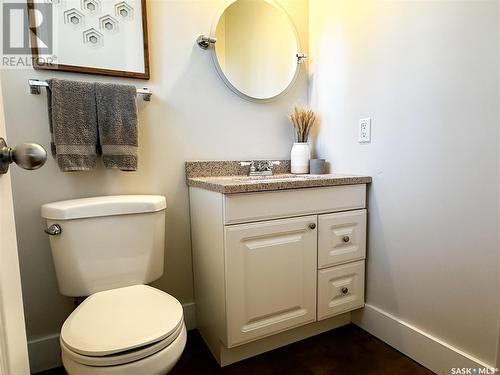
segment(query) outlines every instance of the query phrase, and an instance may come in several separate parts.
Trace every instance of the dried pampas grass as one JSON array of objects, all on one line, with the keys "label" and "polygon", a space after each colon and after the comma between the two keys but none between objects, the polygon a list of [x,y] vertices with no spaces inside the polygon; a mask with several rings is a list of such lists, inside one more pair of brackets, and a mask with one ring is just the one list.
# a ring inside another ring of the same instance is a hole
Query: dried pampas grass
[{"label": "dried pampas grass", "polygon": [[306,108],[300,108],[295,105],[293,112],[289,117],[295,131],[297,142],[307,142],[311,128],[312,128],[316,121],[316,117],[315,113],[311,110]]}]

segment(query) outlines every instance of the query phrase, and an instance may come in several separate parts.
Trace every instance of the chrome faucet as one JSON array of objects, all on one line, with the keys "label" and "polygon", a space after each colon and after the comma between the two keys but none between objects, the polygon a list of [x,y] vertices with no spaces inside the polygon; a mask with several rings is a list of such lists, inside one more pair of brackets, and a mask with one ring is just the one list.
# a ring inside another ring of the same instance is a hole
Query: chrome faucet
[{"label": "chrome faucet", "polygon": [[258,161],[257,166],[255,162],[256,161],[251,161],[247,162],[241,162],[240,165],[243,166],[249,166],[249,176],[268,176],[273,175],[273,167],[277,165],[280,165],[280,161]]}]

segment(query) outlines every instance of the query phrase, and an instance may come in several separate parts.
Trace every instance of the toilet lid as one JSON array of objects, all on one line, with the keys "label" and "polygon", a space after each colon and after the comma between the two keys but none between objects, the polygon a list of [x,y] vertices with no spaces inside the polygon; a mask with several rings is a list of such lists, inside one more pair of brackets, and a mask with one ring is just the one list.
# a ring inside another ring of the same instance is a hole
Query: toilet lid
[{"label": "toilet lid", "polygon": [[130,350],[162,340],[173,334],[182,322],[183,311],[180,303],[175,298],[164,292],[146,285],[135,285],[96,293],[87,298],[68,318],[63,325],[61,333],[61,339],[68,348],[79,354],[90,356],[104,356]]},{"label": "toilet lid", "polygon": [[184,330],[184,336],[186,335],[184,323],[181,323],[174,333],[165,339],[139,348],[105,356],[86,356],[75,352],[68,348],[60,338],[60,343],[62,356],[70,359],[75,362],[85,365],[96,367],[102,367],[122,365],[149,357],[166,348],[171,345],[175,345],[175,341],[180,339]]}]

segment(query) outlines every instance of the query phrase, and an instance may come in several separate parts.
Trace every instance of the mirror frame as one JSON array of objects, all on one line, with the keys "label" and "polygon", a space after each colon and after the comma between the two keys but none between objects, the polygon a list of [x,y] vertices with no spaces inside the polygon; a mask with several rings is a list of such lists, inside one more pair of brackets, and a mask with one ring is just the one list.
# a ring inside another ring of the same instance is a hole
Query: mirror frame
[{"label": "mirror frame", "polygon": [[[297,57],[295,73],[290,82],[284,90],[274,96],[267,98],[257,98],[249,96],[241,91],[231,83],[224,73],[218,61],[216,51],[216,43],[212,46],[211,51],[212,59],[218,74],[228,88],[240,97],[251,102],[264,103],[273,101],[289,92],[296,82],[301,69],[301,65],[305,63],[299,63],[299,59]],[[286,10],[274,0],[262,0],[264,1],[278,10],[287,18],[296,40],[297,45],[297,49],[296,53],[302,53],[299,36],[295,25],[292,19]],[[216,31],[220,19],[228,7],[239,0],[227,0],[218,12],[212,25],[211,34],[212,36],[216,37]]]}]

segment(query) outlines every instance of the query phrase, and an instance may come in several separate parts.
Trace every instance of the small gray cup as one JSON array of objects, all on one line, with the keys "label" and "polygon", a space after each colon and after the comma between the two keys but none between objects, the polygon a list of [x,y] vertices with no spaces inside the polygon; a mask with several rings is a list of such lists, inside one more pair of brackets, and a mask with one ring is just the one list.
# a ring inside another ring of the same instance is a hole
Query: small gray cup
[{"label": "small gray cup", "polygon": [[310,162],[310,174],[325,174],[326,172],[326,160],[324,159],[311,159]]}]

